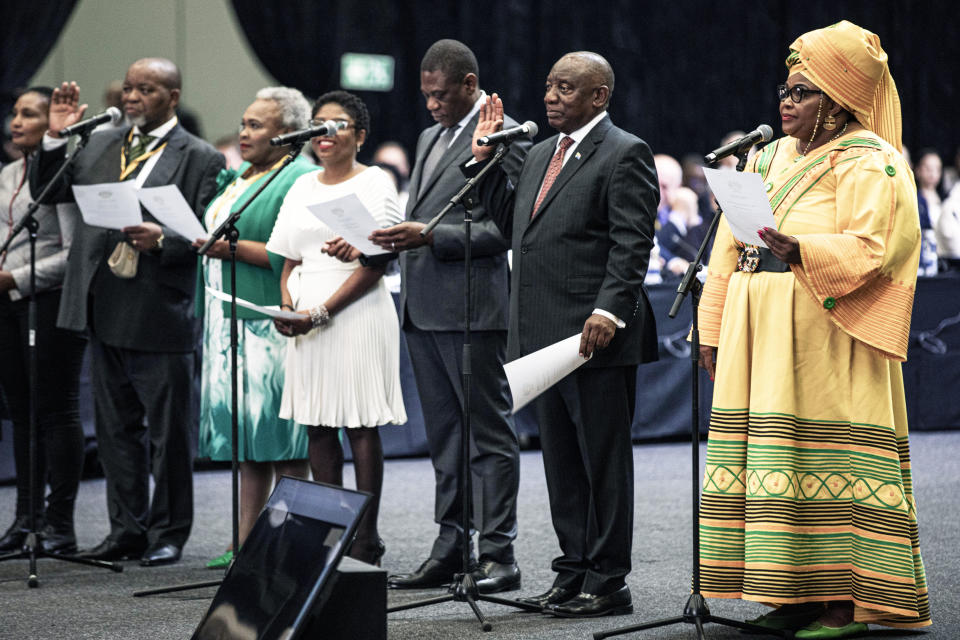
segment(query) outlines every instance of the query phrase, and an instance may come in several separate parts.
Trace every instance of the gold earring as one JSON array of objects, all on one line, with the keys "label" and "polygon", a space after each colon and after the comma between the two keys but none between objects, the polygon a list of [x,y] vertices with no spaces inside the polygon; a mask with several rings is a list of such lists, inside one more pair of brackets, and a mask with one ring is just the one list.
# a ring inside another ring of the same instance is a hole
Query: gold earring
[{"label": "gold earring", "polygon": [[824,119],[822,127],[826,130],[832,131],[836,128],[837,124],[836,119],[833,115],[827,115]]}]

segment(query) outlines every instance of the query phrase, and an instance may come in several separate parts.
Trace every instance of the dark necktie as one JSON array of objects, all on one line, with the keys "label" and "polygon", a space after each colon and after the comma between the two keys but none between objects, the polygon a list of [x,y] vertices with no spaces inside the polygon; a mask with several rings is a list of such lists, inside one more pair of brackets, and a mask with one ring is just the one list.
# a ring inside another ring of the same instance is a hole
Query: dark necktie
[{"label": "dark necktie", "polygon": [[431,149],[424,162],[423,171],[421,175],[418,195],[422,192],[430,180],[441,158],[448,148],[451,140],[459,125],[456,125],[443,131]]},{"label": "dark necktie", "polygon": [[149,145],[157,137],[143,134],[138,135],[140,136],[134,136],[134,140],[130,144],[126,146],[125,151],[127,162],[130,163],[145,153]]},{"label": "dark necktie", "polygon": [[549,191],[555,181],[563,166],[563,159],[568,148],[573,144],[574,140],[570,136],[565,136],[561,141],[558,149],[550,161],[539,196],[533,209],[531,215],[531,219],[535,216],[539,208]]}]

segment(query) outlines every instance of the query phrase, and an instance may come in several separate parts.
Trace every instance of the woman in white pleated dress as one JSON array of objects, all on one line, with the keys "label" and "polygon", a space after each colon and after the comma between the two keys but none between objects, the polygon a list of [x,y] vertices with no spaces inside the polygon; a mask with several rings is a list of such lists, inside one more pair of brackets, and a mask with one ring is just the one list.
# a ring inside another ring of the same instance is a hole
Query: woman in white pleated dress
[{"label": "woman in white pleated dress", "polygon": [[349,555],[376,564],[385,552],[377,531],[377,514],[383,474],[383,453],[377,426],[407,422],[399,379],[399,326],[396,310],[382,278],[383,267],[360,265],[357,260],[344,262],[330,254],[345,246],[335,233],[308,210],[307,206],[355,194],[382,227],[402,221],[395,188],[389,176],[379,168],[360,165],[355,158],[369,131],[369,114],[360,98],[340,90],[322,95],[313,106],[314,122],[339,121],[346,125],[334,135],[315,138],[310,142],[324,169],[300,177],[288,191],[266,250],[285,256],[281,285],[283,307],[303,314],[303,320],[275,321],[277,331],[292,338],[286,357],[286,376],[279,416],[308,426],[310,466],[315,480],[342,485],[343,452],[340,443],[341,427],[348,438],[353,455],[358,489],[373,494],[374,500],[361,522]]}]

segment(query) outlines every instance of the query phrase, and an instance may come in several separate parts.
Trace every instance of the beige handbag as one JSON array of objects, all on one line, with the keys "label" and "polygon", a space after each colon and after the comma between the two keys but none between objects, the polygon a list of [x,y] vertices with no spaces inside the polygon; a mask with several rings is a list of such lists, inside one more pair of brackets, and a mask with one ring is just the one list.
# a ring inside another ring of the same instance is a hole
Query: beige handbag
[{"label": "beige handbag", "polygon": [[114,250],[108,259],[108,264],[113,274],[120,278],[129,279],[134,278],[137,273],[139,254],[132,246],[125,241],[121,241],[116,246]]}]

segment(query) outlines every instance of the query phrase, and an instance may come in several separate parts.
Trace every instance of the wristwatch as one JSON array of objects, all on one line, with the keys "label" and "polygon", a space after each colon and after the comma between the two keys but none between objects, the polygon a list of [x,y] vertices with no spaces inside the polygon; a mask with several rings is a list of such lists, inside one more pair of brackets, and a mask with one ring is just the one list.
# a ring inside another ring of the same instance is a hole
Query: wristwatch
[{"label": "wristwatch", "polygon": [[158,251],[162,250],[163,246],[164,237],[165,237],[162,232],[160,236],[157,240],[155,246],[153,249],[154,251]]}]

